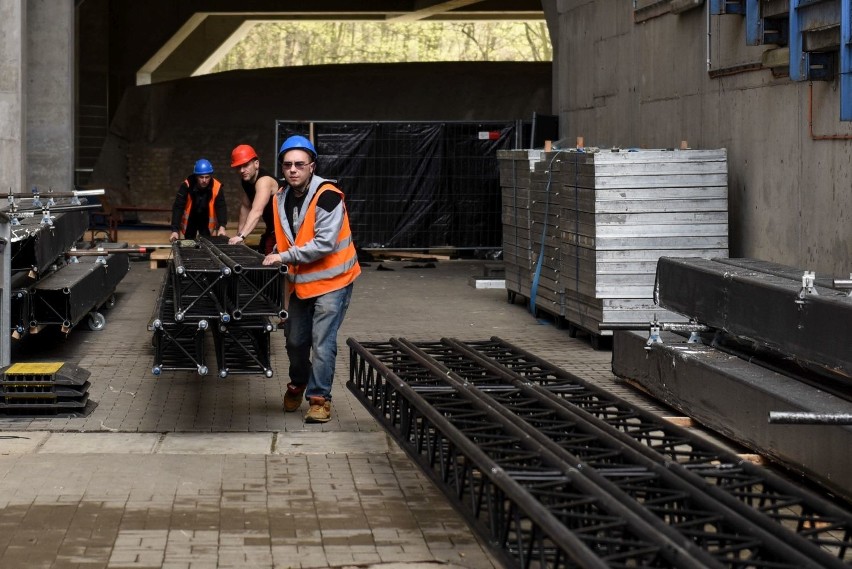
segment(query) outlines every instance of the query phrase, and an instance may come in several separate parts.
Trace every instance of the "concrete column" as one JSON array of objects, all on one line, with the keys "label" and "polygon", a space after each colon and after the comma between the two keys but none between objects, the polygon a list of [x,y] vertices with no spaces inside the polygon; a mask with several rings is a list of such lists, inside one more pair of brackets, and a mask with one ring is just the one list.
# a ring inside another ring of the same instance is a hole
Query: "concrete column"
[{"label": "concrete column", "polygon": [[52,188],[57,191],[70,190],[74,182],[74,131],[75,71],[74,67],[75,27],[75,3],[67,0],[27,0],[26,35],[28,77],[26,85],[26,151],[27,173],[25,190],[37,185],[42,192]]},{"label": "concrete column", "polygon": [[26,142],[26,134],[24,116],[25,103],[26,59],[25,43],[26,3],[21,0],[0,0],[0,194],[6,194],[10,188],[14,191],[21,191],[26,178],[24,149]]}]

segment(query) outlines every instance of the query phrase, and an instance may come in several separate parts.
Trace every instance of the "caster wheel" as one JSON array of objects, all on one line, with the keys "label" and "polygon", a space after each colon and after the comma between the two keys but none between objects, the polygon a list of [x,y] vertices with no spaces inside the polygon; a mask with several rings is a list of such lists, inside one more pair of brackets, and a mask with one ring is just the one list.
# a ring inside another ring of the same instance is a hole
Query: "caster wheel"
[{"label": "caster wheel", "polygon": [[104,316],[98,312],[90,312],[88,320],[88,326],[90,330],[94,331],[98,331],[102,330],[105,326],[106,320]]},{"label": "caster wheel", "polygon": [[571,338],[576,338],[578,332],[578,328],[574,325],[569,323],[567,327],[568,335]]}]

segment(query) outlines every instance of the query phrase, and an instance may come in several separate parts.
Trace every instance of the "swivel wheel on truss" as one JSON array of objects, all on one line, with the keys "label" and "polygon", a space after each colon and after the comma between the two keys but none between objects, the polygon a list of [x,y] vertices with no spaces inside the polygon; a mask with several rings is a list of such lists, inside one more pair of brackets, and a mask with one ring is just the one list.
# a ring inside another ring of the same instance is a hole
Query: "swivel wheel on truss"
[{"label": "swivel wheel on truss", "polygon": [[95,331],[99,331],[105,328],[106,321],[105,317],[99,312],[94,311],[89,313],[88,322],[88,326],[90,330]]}]

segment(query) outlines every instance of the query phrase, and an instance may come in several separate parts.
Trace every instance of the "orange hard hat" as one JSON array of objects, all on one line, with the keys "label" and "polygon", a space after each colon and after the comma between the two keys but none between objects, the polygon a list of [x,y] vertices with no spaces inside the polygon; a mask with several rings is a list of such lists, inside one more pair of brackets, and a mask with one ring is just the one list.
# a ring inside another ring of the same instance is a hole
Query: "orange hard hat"
[{"label": "orange hard hat", "polygon": [[258,158],[257,154],[251,146],[246,144],[241,144],[234,148],[231,154],[231,167],[237,167],[247,163],[250,161]]}]

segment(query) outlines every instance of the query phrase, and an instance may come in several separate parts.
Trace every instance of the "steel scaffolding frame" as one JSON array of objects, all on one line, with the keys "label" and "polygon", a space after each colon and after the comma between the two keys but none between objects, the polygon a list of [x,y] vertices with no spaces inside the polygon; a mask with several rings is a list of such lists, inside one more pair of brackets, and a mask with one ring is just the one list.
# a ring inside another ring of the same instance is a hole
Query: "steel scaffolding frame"
[{"label": "steel scaffolding frame", "polygon": [[[615,499],[615,510],[626,509],[640,524],[647,524],[649,539],[659,549],[657,563],[673,546],[701,565],[740,567],[840,567],[850,560],[852,517],[842,509],[657,418],[495,337],[489,341],[464,344],[454,340],[413,344],[404,340],[365,344],[349,341],[351,358],[350,387],[462,507],[478,528],[492,539],[503,534],[499,520],[482,517],[481,511],[461,498],[474,494],[470,478],[448,480],[446,473],[456,467],[446,464],[444,453],[431,451],[411,422],[411,408],[429,407],[441,417],[441,433],[457,448],[459,436],[492,457],[503,471],[520,473],[519,482],[525,484],[525,469],[535,468],[549,456],[556,471],[563,473],[583,472],[583,482],[570,478],[573,485],[584,486],[586,496],[607,503],[602,494]],[[519,552],[534,550],[552,562],[569,557],[546,555],[531,534],[522,537],[524,548],[511,546],[502,536],[498,542],[514,562],[530,567],[529,558]],[[522,460],[523,467],[505,465],[507,459]],[[428,432],[433,433],[438,422],[432,420]],[[674,563],[685,567],[684,556]]]}]

